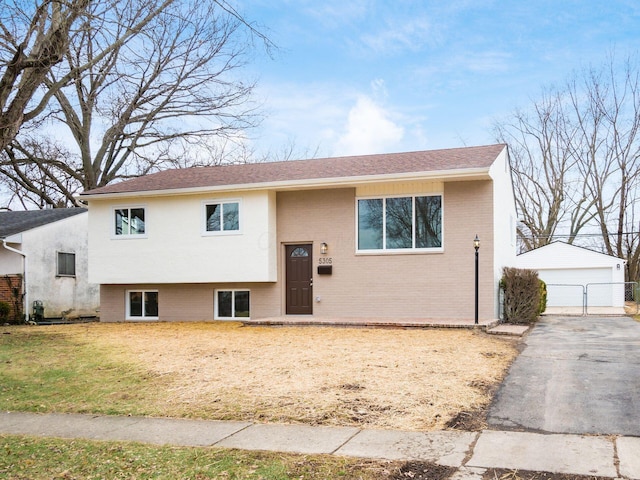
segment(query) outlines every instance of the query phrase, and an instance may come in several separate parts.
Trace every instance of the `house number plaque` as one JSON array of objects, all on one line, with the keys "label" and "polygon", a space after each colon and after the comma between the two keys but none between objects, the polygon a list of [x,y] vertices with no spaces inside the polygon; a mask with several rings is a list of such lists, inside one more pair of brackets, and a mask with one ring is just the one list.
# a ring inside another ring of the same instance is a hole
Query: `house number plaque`
[{"label": "house number plaque", "polygon": [[318,260],[318,264],[317,270],[319,275],[331,275],[332,273],[332,257],[320,257]]}]

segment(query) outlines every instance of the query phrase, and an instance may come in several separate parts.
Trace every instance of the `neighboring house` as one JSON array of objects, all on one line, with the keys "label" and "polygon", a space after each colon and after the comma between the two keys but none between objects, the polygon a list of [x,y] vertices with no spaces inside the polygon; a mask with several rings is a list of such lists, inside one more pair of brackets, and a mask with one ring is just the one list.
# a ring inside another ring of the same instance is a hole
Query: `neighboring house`
[{"label": "neighboring house", "polygon": [[32,315],[34,301],[42,302],[45,317],[81,316],[96,316],[99,305],[99,288],[97,284],[89,284],[87,270],[87,240],[88,214],[87,209],[80,208],[62,209],[0,212],[0,300],[23,306],[21,312]]},{"label": "neighboring house", "polygon": [[555,242],[519,255],[516,262],[517,267],[537,270],[540,279],[547,283],[547,314],[571,314],[594,313],[624,314],[625,288],[624,260],[577,246],[561,242]]},{"label": "neighboring house", "polygon": [[474,319],[474,239],[477,234],[481,241],[479,261],[479,319],[486,320],[498,318],[498,284],[503,266],[515,263],[515,211],[507,147],[503,145],[488,146],[417,152],[182,169],[159,172],[86,192],[80,196],[89,207],[89,279],[101,287],[101,321],[148,320],[172,321],[261,318],[291,315],[355,319],[368,317]]}]

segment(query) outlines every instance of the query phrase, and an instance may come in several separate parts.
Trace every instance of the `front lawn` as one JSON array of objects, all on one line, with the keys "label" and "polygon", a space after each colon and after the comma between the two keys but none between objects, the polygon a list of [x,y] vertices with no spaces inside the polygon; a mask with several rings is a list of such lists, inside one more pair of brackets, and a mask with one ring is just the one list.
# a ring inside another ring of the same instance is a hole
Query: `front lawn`
[{"label": "front lawn", "polygon": [[77,325],[0,327],[0,409],[7,410],[142,415],[351,426],[421,430],[443,429],[463,413],[482,411],[490,402],[492,388],[500,382],[517,353],[514,341],[474,331],[458,329],[379,329],[312,327],[245,327],[237,323],[157,323],[111,324],[91,323]]},{"label": "front lawn", "polygon": [[[23,326],[0,327],[0,409],[10,411],[66,412],[224,419],[424,430],[445,428],[449,425],[468,428],[467,418],[481,419],[494,389],[517,354],[515,342],[479,332],[453,329],[421,330],[308,327],[247,327],[234,323],[191,323],[96,324],[33,327]],[[211,479],[215,478],[272,480],[338,478],[368,480],[428,479],[447,478],[452,472],[441,466],[411,462],[384,462],[326,456],[295,455],[202,448],[162,447],[125,442],[96,442],[80,440],[42,439],[25,436],[0,435],[0,477],[9,479],[172,478]]]}]

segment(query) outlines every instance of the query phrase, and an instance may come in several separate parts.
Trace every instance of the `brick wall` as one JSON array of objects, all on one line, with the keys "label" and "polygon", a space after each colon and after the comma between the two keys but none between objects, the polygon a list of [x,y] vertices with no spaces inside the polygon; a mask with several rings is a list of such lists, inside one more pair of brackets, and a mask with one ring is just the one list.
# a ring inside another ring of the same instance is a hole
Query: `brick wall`
[{"label": "brick wall", "polygon": [[[480,271],[480,291],[479,314],[482,319],[494,317],[493,249],[492,188],[490,181],[446,182],[443,194],[443,251],[439,253],[427,253],[357,254],[355,243],[355,211],[356,193],[354,189],[316,190],[278,193],[278,245],[297,243],[312,243],[314,261],[313,314],[325,317],[355,317],[474,318],[474,258],[473,239],[477,233],[483,242]],[[323,257],[331,258],[333,269],[332,276],[316,275],[316,269],[321,257],[319,246],[322,241],[329,244],[329,253]],[[280,260],[279,285],[284,285],[284,265]]]},{"label": "brick wall", "polygon": [[12,319],[16,317],[16,312],[19,316],[21,314],[22,298],[17,299],[18,307],[18,313],[15,309],[16,299],[12,290],[16,288],[18,292],[22,293],[22,279],[21,275],[4,275],[0,277],[0,301],[9,303],[11,309],[9,314],[9,318]]}]

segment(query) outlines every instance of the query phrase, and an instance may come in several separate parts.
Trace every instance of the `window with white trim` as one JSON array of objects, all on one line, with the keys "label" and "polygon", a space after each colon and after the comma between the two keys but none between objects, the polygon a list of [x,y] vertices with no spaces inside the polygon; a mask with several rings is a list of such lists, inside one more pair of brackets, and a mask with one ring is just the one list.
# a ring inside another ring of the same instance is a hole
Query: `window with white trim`
[{"label": "window with white trim", "polygon": [[417,250],[421,251],[438,250],[442,249],[442,195],[436,195],[366,198],[357,199],[357,251],[361,252],[378,251],[400,251]]},{"label": "window with white trim", "polygon": [[154,320],[158,319],[158,300],[159,296],[157,290],[132,290],[127,292],[126,305],[126,318],[129,320]]},{"label": "window with white trim", "polygon": [[204,231],[206,234],[237,233],[240,231],[240,203],[237,199],[232,201],[212,201],[204,203]]},{"label": "window with white trim", "polygon": [[215,314],[214,318],[219,319],[246,319],[250,318],[250,294],[249,290],[215,290]]},{"label": "window with white trim", "polygon": [[57,276],[76,276],[75,265],[75,253],[61,252],[57,252]]},{"label": "window with white trim", "polygon": [[114,209],[114,234],[120,237],[145,235],[146,231],[145,224],[145,207],[123,207]]}]

